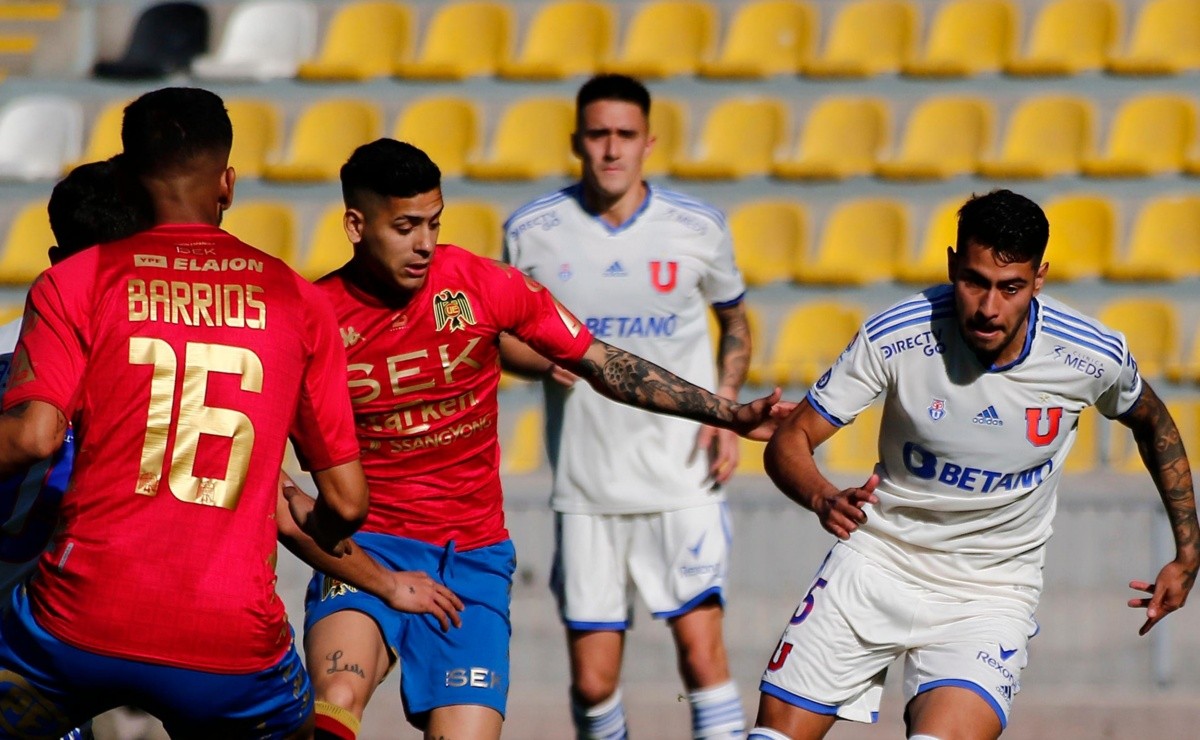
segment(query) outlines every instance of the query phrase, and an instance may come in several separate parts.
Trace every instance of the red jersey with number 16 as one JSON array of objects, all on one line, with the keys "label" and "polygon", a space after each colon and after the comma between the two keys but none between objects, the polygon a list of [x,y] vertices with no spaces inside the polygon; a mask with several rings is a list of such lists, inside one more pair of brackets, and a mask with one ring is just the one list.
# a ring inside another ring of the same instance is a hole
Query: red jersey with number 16
[{"label": "red jersey with number 16", "polygon": [[32,288],[3,406],[38,400],[53,404],[74,422],[77,452],[73,481],[61,504],[61,530],[29,588],[37,623],[67,643],[95,653],[222,673],[253,673],[275,664],[289,645],[290,634],[283,605],[274,592],[275,512],[280,466],[289,429],[312,469],[326,469],[359,457],[346,390],[345,358],[329,301],[282,262],[248,246],[217,228],[201,225],[167,225],[78,254],[42,274]]},{"label": "red jersey with number 16", "polygon": [[424,285],[405,304],[389,306],[354,286],[344,268],[317,281],[334,305],[349,363],[349,385],[371,498],[369,514],[362,530],[386,533],[441,545],[453,540],[460,551],[490,545],[506,539],[499,468],[496,391],[500,377],[498,335],[507,330],[547,357],[573,361],[581,358],[593,339],[587,329],[539,284],[508,265],[481,258],[453,245],[438,245]]}]

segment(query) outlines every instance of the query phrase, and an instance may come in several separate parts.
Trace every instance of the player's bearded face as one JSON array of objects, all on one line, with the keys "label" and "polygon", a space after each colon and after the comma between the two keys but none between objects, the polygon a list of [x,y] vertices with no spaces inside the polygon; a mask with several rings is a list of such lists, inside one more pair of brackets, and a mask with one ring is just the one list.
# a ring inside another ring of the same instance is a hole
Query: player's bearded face
[{"label": "player's bearded face", "polygon": [[574,138],[574,148],[583,165],[583,177],[589,188],[608,198],[619,199],[641,182],[643,163],[653,144],[653,138],[649,136],[647,120],[640,107],[633,103],[615,100],[600,100],[590,103],[583,109]]},{"label": "player's bearded face", "polygon": [[1036,268],[1033,262],[1004,262],[994,250],[972,242],[959,252],[950,251],[950,276],[953,283],[959,328],[967,343],[985,360],[1000,365],[1013,361],[1019,356],[1025,340],[1027,319],[1033,298],[1040,292],[1048,265],[1044,264]]},{"label": "player's bearded face", "polygon": [[347,211],[344,224],[348,236],[355,247],[356,257],[363,260],[374,278],[402,291],[411,292],[420,288],[425,282],[437,242],[443,205],[441,189],[436,189],[407,198],[387,197],[373,197],[366,202],[361,210],[352,208]]}]

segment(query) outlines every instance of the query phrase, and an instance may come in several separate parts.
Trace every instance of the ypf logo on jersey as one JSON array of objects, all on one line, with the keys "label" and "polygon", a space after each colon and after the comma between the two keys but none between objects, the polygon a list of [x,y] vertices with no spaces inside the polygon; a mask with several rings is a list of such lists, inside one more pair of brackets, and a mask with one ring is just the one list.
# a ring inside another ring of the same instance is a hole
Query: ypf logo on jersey
[{"label": "ypf logo on jersey", "polygon": [[674,261],[665,262],[657,261],[650,261],[649,265],[650,279],[653,286],[657,291],[664,293],[671,292],[677,285],[678,262]]},{"label": "ypf logo on jersey", "polygon": [[472,308],[467,298],[462,291],[453,291],[446,289],[438,293],[434,297],[435,330],[440,331],[444,328],[448,327],[450,331],[465,330],[467,325],[475,325],[476,323]]}]

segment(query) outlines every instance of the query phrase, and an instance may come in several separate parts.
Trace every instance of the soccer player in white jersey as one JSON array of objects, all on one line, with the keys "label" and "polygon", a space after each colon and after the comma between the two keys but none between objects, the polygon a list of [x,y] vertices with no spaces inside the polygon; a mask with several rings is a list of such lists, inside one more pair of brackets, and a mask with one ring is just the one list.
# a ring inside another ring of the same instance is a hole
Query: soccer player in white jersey
[{"label": "soccer player in white jersey", "polygon": [[[567,633],[570,660],[572,714],[580,737],[615,739],[627,736],[619,683],[625,630],[629,627],[635,588],[655,617],[668,621],[677,647],[679,668],[691,705],[695,738],[743,738],[746,722],[731,678],[722,634],[723,594],[732,534],[722,488],[737,464],[737,437],[687,420],[647,414],[611,401],[539,356],[522,356],[508,339],[502,345],[510,368],[538,372],[559,382],[546,383],[547,437],[554,474],[551,505],[556,515],[556,551],[552,580]],[[649,93],[639,81],[620,75],[603,75],[590,80],[578,91],[573,149],[583,163],[582,181],[517,209],[505,225],[506,260],[544,284],[602,340],[649,359],[694,382],[735,400],[744,380],[750,351],[750,337],[743,300],[745,286],[735,263],[725,218],[711,206],[643,181],[643,162],[655,142],[648,129]],[[707,319],[711,307],[720,327],[718,369],[715,373]]]},{"label": "soccer player in white jersey", "polygon": [[[969,740],[999,737],[1007,721],[1024,665],[1042,583],[1041,572],[1059,482],[1080,414],[1089,405],[1130,428],[1171,521],[1177,553],[1152,582],[1132,581],[1129,586],[1141,592],[1128,606],[1147,609],[1141,635],[1182,604],[1194,584],[1200,550],[1190,468],[1176,426],[1163,403],[1139,374],[1124,336],[1040,293],[1049,265],[1042,262],[1049,227],[1041,209],[1026,197],[1001,189],[969,200],[960,210],[956,246],[948,249],[950,284],[927,289],[866,320],[835,365],[818,381],[767,446],[766,469],[785,494],[817,515],[825,529],[839,537],[785,630],[760,683],[762,695],[753,740],[823,737],[837,718],[874,721],[885,671],[894,658],[905,655],[906,721],[910,739]],[[813,450],[878,398],[884,399],[878,465],[862,487],[840,490],[823,476],[813,461]]]}]

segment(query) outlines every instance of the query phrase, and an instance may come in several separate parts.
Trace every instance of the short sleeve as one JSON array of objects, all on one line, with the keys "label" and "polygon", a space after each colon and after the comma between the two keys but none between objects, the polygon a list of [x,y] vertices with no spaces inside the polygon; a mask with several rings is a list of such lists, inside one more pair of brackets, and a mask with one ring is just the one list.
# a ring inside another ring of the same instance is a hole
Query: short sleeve
[{"label": "short sleeve", "polygon": [[3,407],[7,409],[24,402],[38,400],[51,404],[70,417],[86,363],[84,351],[77,328],[81,319],[72,316],[70,306],[61,292],[54,275],[49,270],[36,279],[27,299],[21,335],[12,359],[7,390],[3,399]]},{"label": "short sleeve", "polygon": [[316,289],[309,286],[303,292],[307,309],[307,342],[310,350],[302,379],[295,417],[290,435],[302,466],[307,470],[324,470],[359,458],[359,445],[356,437],[352,407],[348,393],[347,362],[333,309],[327,298]]},{"label": "short sleeve", "polygon": [[494,303],[501,330],[508,330],[541,354],[554,360],[575,361],[582,357],[592,342],[592,336],[585,326],[542,285],[515,268],[491,262]]},{"label": "short sleeve", "polygon": [[810,405],[835,426],[845,426],[872,403],[889,385],[881,353],[864,336],[864,331],[861,327],[836,361],[817,381],[807,395]]},{"label": "short sleeve", "polygon": [[1141,394],[1143,385],[1136,361],[1125,344],[1125,359],[1117,376],[1116,382],[1112,384],[1101,394],[1096,403],[1097,410],[1110,419],[1114,419],[1129,413],[1136,404]]},{"label": "short sleeve", "polygon": [[746,291],[744,280],[735,262],[731,235],[728,229],[722,229],[716,248],[709,258],[706,271],[701,281],[701,291],[709,303],[718,308],[734,305],[741,301]]}]

